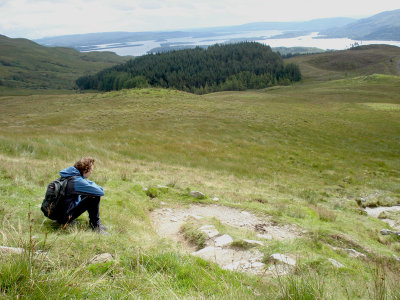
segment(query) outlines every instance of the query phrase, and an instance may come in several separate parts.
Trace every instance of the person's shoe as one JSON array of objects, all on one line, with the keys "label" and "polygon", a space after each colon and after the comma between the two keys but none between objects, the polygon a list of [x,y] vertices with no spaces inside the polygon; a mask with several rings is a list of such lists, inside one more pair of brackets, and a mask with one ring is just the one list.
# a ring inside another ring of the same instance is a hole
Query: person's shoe
[{"label": "person's shoe", "polygon": [[94,231],[100,234],[110,234],[107,232],[108,228],[108,227],[102,224],[100,220],[98,222],[94,224],[92,223],[90,223],[90,225],[93,231]]}]

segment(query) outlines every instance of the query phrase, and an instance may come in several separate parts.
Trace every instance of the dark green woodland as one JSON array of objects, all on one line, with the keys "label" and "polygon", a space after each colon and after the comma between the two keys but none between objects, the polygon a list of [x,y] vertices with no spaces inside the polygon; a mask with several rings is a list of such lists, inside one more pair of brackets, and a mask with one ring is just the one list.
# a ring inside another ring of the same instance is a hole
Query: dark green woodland
[{"label": "dark green woodland", "polygon": [[217,45],[204,49],[200,48],[181,50],[164,53],[151,54],[139,57],[122,64],[104,70],[94,75],[80,77],[76,82],[77,86],[81,89],[94,89],[102,91],[107,91],[133,88],[152,87],[172,88],[189,92],[200,94],[218,91],[232,90],[258,89],[280,84],[288,84],[301,80],[301,73],[299,67],[292,63],[284,65],[281,55],[272,51],[270,47],[255,42],[244,42],[235,44]]}]

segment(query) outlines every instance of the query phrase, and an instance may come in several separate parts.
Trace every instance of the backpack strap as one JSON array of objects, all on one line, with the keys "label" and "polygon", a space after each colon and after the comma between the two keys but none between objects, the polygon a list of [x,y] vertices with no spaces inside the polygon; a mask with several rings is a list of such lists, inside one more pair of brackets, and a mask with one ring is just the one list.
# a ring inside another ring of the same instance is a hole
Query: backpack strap
[{"label": "backpack strap", "polygon": [[65,193],[69,180],[73,179],[76,176],[71,176],[69,177],[60,177],[59,181],[61,181],[61,185],[60,198],[65,196]]}]

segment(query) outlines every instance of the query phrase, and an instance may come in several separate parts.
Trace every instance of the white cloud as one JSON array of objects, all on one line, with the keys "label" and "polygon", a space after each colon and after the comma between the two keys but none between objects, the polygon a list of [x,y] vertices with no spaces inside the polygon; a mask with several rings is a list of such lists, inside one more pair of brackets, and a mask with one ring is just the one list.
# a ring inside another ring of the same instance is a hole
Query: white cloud
[{"label": "white cloud", "polygon": [[387,10],[399,8],[398,1],[386,0],[365,4],[365,1],[357,0],[352,1],[296,0],[277,1],[273,4],[264,0],[189,0],[185,1],[180,0],[67,0],[0,0],[0,34],[16,37],[38,38],[45,36],[80,33],[112,31],[128,31],[167,30],[228,25],[237,25],[251,22],[270,21],[292,21],[339,16],[361,16],[372,15]]}]

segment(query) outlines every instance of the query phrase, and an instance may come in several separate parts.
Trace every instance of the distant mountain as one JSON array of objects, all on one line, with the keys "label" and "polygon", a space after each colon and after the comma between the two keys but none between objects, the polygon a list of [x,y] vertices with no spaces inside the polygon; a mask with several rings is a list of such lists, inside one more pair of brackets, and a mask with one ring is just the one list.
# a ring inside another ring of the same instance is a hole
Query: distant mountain
[{"label": "distant mountain", "polygon": [[12,39],[0,34],[0,85],[8,87],[40,89],[70,89],[74,87],[76,79],[83,75],[93,74],[103,69],[128,60],[128,57],[121,57],[111,52],[103,52],[81,53],[71,48],[51,47],[45,47],[26,39]]},{"label": "distant mountain", "polygon": [[328,18],[316,19],[308,21],[294,22],[264,22],[250,23],[242,25],[237,26],[225,27],[230,30],[239,31],[274,30],[291,31],[295,30],[297,31],[314,32],[318,32],[334,27],[340,26],[344,26],[355,21],[357,19],[341,17],[336,18]]},{"label": "distant mountain", "polygon": [[359,20],[346,25],[321,31],[319,34],[334,38],[338,38],[345,37],[358,40],[385,40],[400,41],[400,9],[383,12],[368,18],[362,19]]},{"label": "distant mountain", "polygon": [[128,43],[153,40],[158,41],[163,41],[174,38],[208,38],[253,31],[270,30],[293,31],[293,30],[307,32],[318,32],[336,26],[343,26],[355,21],[355,19],[347,18],[328,18],[324,19],[319,19],[301,22],[260,22],[234,26],[216,27],[193,29],[182,31],[143,32],[112,32],[94,33],[70,35],[43,38],[35,40],[39,44],[47,46],[56,46],[71,47],[81,51],[93,49],[93,45],[112,44],[123,46]]}]

